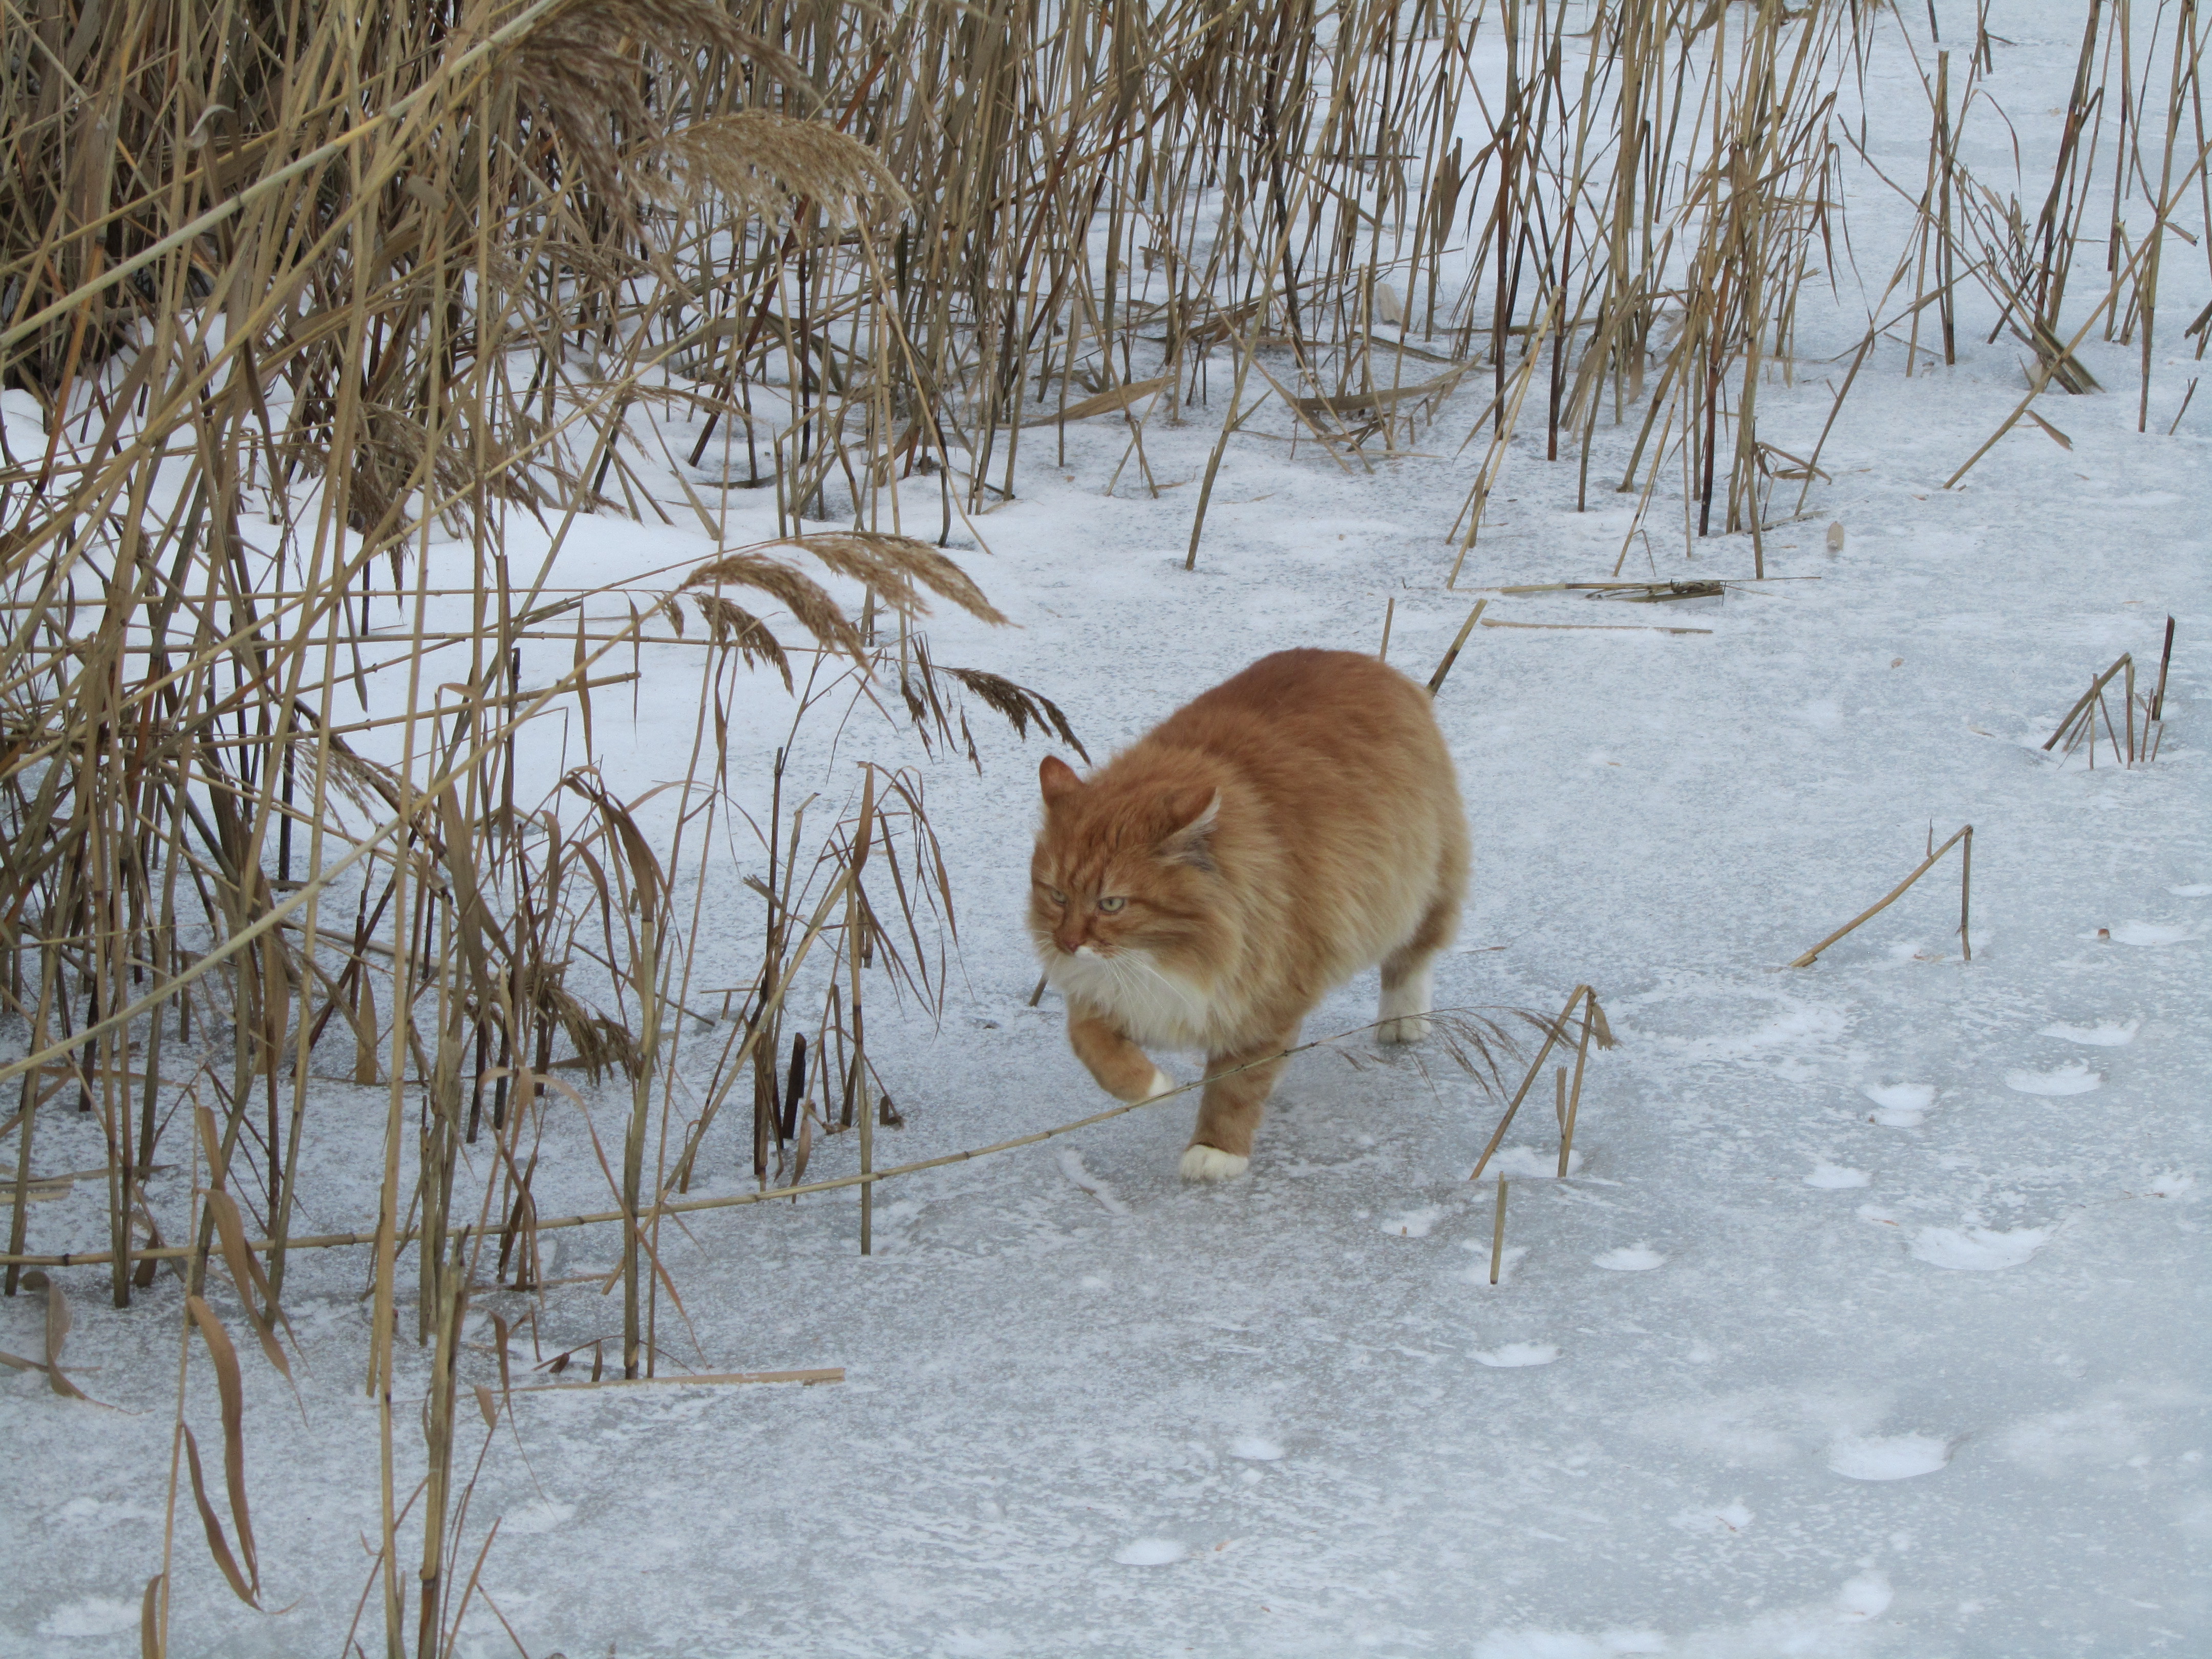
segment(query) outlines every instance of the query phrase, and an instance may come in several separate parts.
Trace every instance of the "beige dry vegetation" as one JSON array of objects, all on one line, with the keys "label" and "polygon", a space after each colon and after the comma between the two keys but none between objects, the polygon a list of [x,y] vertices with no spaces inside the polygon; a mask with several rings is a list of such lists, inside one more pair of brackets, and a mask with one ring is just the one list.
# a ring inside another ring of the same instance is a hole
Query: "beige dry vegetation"
[{"label": "beige dry vegetation", "polygon": [[[696,983],[701,872],[738,793],[728,727],[739,677],[766,665],[811,709],[842,675],[893,687],[917,737],[974,756],[968,702],[1075,741],[1050,701],[986,670],[939,666],[913,623],[934,602],[1000,619],[943,545],[1073,418],[1118,421],[1135,478],[1157,494],[1145,441],[1156,423],[1220,422],[1190,532],[1194,562],[1220,459],[1267,402],[1348,472],[1386,467],[1470,380],[1488,391],[1467,437],[1481,465],[1438,569],[1456,577],[1515,445],[1590,472],[1599,429],[1629,438],[1619,491],[1680,502],[1684,537],[1747,537],[1803,512],[1821,467],[1759,438],[1759,388],[1796,371],[1799,311],[1844,257],[1844,105],[1871,52],[1910,50],[1895,14],[1874,4],[1545,0],[430,0],[398,8],[269,0],[0,0],[0,385],[38,407],[0,456],[0,1001],[13,1188],[4,1289],[47,1296],[47,1378],[62,1392],[69,1308],[33,1216],[42,1116],[86,1113],[104,1134],[107,1249],[88,1258],[118,1308],[169,1271],[183,1280],[182,1363],[216,1372],[226,1492],[219,1506],[178,1395],[178,1465],[219,1571],[260,1606],[234,1327],[283,1370],[287,1262],[313,1244],[372,1243],[375,1351],[362,1358],[382,1416],[382,1532],[361,1639],[395,1655],[449,1653],[489,1537],[465,1519],[462,1322],[471,1294],[537,1285],[540,1227],[570,1219],[623,1227],[621,1374],[649,1374],[673,1284],[657,1247],[720,1114],[747,1118],[757,1187],[797,1185],[823,1136],[852,1134],[866,1176],[890,1105],[866,1046],[868,983],[939,997],[951,892],[916,775],[867,768],[848,800],[787,802],[781,760],[767,792],[750,983]],[[1986,18],[1922,64],[1932,135],[1925,177],[1893,180],[1917,225],[1838,396],[1903,329],[1910,371],[1954,355],[1957,295],[1972,283],[2032,356],[2030,395],[2094,385],[2074,352],[2092,329],[2140,343],[2145,423],[2167,228],[2207,213],[2198,9],[2094,0],[2048,177],[1986,180],[1960,162],[1961,126],[1996,119]],[[590,768],[532,771],[517,733],[566,709],[591,747],[592,697],[647,639],[697,652],[697,721],[671,836],[657,842]],[[580,519],[604,513],[695,522],[722,552],[665,589],[576,592],[508,562],[507,529],[528,520],[557,553]],[[329,1109],[319,1076],[385,1091],[380,1211],[333,1239],[296,1236],[301,1157]],[[605,1149],[615,1210],[540,1218],[532,1192],[544,1117],[589,1091],[622,1112]],[[391,1397],[394,1341],[422,1344],[433,1381],[416,1436]],[[726,501],[772,489],[782,540],[730,546]],[[172,1563],[148,1563],[144,1651],[167,1650]],[[574,640],[569,672],[524,685],[520,646]],[[675,1087],[679,1054],[705,1042],[703,1109]],[[369,714],[368,671],[397,664],[396,714]],[[2087,318],[2077,249],[2111,228]]]}]

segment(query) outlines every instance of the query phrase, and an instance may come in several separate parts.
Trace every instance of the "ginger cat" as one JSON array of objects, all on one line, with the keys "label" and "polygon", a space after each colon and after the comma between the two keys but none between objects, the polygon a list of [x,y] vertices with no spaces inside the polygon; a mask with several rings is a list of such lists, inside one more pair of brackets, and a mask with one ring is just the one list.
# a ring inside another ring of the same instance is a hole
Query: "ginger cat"
[{"label": "ginger cat", "polygon": [[1409,1042],[1428,1034],[1433,960],[1455,935],[1470,865],[1469,836],[1450,759],[1424,689],[1374,659],[1352,653],[1295,649],[1268,656],[1199,697],[1085,781],[1056,757],[1039,768],[1046,816],[1033,855],[1030,927],[1047,975],[1067,1001],[1070,1044],[1103,1088],[1122,1101],[1145,1100],[1176,1086],[1139,1045],[1205,1050],[1208,1079],[1181,1173],[1186,1180],[1229,1180],[1245,1171],[1263,1106],[1304,1019],[1326,994],[1370,964],[1382,963],[1381,1038]]}]

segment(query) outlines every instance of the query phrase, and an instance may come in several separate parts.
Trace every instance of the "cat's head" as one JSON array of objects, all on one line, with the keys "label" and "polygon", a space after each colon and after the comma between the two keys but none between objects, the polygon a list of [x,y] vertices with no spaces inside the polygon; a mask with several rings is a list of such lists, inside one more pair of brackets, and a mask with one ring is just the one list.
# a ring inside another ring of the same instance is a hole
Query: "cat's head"
[{"label": "cat's head", "polygon": [[1041,957],[1048,963],[1083,951],[1107,958],[1127,951],[1140,951],[1167,965],[1200,966],[1215,927],[1221,891],[1216,844],[1220,793],[1204,778],[1137,775],[1085,781],[1057,757],[1046,757],[1039,769],[1045,816],[1032,859],[1030,927]]}]

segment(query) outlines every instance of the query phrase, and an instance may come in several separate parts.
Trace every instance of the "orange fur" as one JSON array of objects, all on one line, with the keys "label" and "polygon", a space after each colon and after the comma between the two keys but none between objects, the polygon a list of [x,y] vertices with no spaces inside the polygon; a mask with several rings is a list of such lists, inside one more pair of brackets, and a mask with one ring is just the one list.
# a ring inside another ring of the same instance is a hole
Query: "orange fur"
[{"label": "orange fur", "polygon": [[1351,653],[1296,650],[1270,655],[1196,699],[1085,781],[1056,757],[1039,768],[1046,814],[1033,858],[1030,928],[1047,974],[1068,1002],[1070,1043],[1103,1089],[1124,1100],[1142,1100],[1170,1085],[1144,1047],[1204,1049],[1208,1078],[1183,1174],[1216,1179],[1241,1173],[1280,1063],[1267,1060],[1293,1042],[1303,1019],[1327,993],[1370,965],[1382,964],[1382,1038],[1408,1042],[1425,1033],[1430,966],[1455,933],[1470,862],[1468,829],[1450,761],[1424,689],[1374,659]]}]

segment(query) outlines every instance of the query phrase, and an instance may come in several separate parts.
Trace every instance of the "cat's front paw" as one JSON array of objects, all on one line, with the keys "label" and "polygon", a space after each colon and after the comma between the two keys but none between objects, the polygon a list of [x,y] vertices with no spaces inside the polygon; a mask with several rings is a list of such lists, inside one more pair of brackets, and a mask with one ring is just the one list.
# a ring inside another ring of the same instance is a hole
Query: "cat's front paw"
[{"label": "cat's front paw", "polygon": [[1249,1158],[1229,1153],[1208,1146],[1194,1145],[1187,1148],[1181,1160],[1180,1173],[1182,1180],[1195,1182],[1226,1182],[1242,1175],[1249,1169]]},{"label": "cat's front paw", "polygon": [[1376,1028],[1377,1040],[1384,1044],[1407,1044],[1425,1040],[1431,1033],[1432,1022],[1425,1017],[1417,1015],[1388,1018],[1380,1021]]}]

